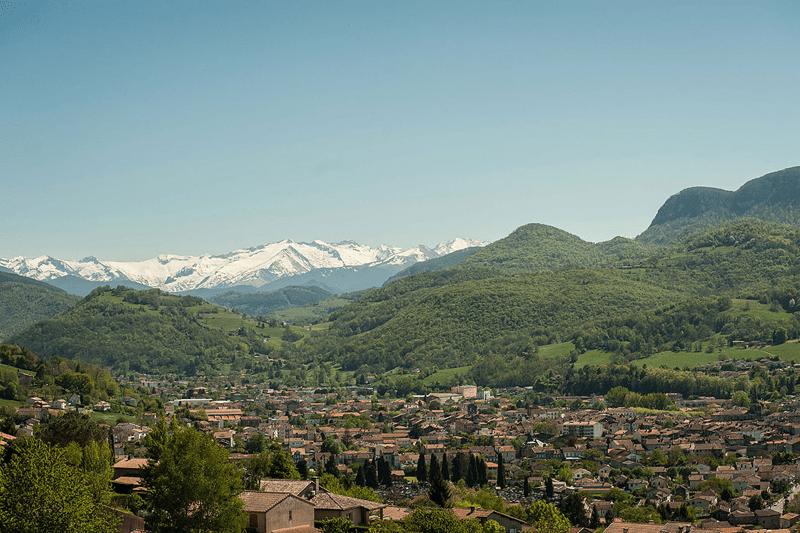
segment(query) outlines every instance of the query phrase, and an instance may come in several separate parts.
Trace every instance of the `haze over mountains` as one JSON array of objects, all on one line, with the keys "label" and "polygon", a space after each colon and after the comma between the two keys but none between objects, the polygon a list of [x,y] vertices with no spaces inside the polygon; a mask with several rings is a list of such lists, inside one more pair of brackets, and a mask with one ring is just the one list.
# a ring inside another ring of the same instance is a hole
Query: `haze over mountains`
[{"label": "haze over mountains", "polygon": [[289,286],[316,286],[332,293],[352,292],[379,286],[399,276],[450,267],[463,261],[468,266],[526,270],[534,263],[541,268],[559,268],[565,265],[586,266],[607,263],[610,256],[617,260],[639,260],[651,253],[653,246],[665,245],[702,228],[743,217],[752,217],[771,222],[795,224],[800,223],[800,167],[792,167],[748,181],[735,192],[701,186],[688,188],[670,197],[658,211],[649,227],[635,239],[617,238],[602,243],[592,244],[561,230],[539,224],[523,226],[494,246],[508,248],[501,263],[496,250],[473,253],[488,243],[460,238],[429,248],[421,245],[407,249],[384,245],[374,248],[350,240],[331,244],[319,240],[309,243],[299,243],[287,240],[217,255],[184,256],[165,254],[139,262],[120,262],[89,257],[79,260],[67,260],[50,257],[0,259],[0,270],[43,281],[74,294],[84,295],[101,285],[124,285],[136,289],[157,288],[174,293],[191,294],[208,298],[232,291],[243,293],[274,291]]},{"label": "haze over mountains", "polygon": [[16,257],[11,259],[0,259],[0,267],[14,273],[49,283],[73,293],[84,294],[101,285],[125,285],[134,288],[157,288],[174,293],[189,293],[208,296],[224,291],[235,290],[242,292],[274,290],[290,285],[316,285],[334,292],[346,292],[380,285],[391,276],[411,265],[468,248],[483,246],[483,242],[460,238],[430,248],[420,245],[407,249],[383,245],[376,248],[350,241],[331,244],[318,240],[311,243],[298,243],[288,240],[235,251],[221,255],[184,256],[165,254],[140,262],[118,262],[89,257],[79,260],[65,260],[44,256],[33,258]]},{"label": "haze over mountains", "polygon": [[[672,354],[690,351],[715,357],[715,350],[736,340],[766,342],[785,329],[787,339],[800,339],[800,283],[797,279],[797,257],[800,250],[800,205],[792,193],[798,187],[798,169],[789,169],[750,181],[736,193],[690,189],[670,198],[646,232],[657,240],[617,238],[596,244],[554,227],[535,223],[522,226],[503,239],[471,251],[466,240],[428,251],[439,254],[462,246],[462,250],[408,268],[384,287],[330,300],[312,316],[299,314],[285,320],[295,329],[264,326],[271,308],[315,304],[332,296],[312,286],[275,293],[234,294],[231,289],[289,283],[324,272],[330,281],[341,273],[387,272],[426,256],[421,246],[410,250],[372,249],[353,243],[278,243],[217,257],[205,256],[172,264],[172,271],[140,281],[208,283],[221,280],[228,288],[194,290],[229,291],[207,300],[249,314],[250,318],[212,307],[199,298],[167,296],[157,290],[137,291],[120,288],[98,290],[65,311],[33,309],[6,324],[7,341],[29,348],[44,358],[60,355],[109,366],[124,365],[135,371],[217,372],[232,364],[257,366],[253,356],[274,353],[300,368],[314,369],[325,363],[337,364],[344,372],[378,374],[394,369],[410,375],[420,368],[469,368],[475,383],[492,386],[529,383],[547,371],[587,355],[607,361],[671,360]],[[11,276],[15,302],[23,291],[33,303],[39,296]],[[175,256],[162,256],[144,264],[165,271]],[[724,314],[699,328],[695,315],[707,316],[711,307]],[[730,307],[735,299],[759,302],[765,307],[751,314],[742,302]],[[731,206],[731,194],[747,205],[742,218]],[[97,266],[98,277],[110,266],[93,259],[77,263]],[[115,286],[119,282],[98,280],[91,283]],[[242,257],[250,261],[239,265],[229,259]],[[212,269],[215,260],[230,267]],[[181,341],[159,345],[161,338]],[[134,275],[117,268],[118,275]]]}]

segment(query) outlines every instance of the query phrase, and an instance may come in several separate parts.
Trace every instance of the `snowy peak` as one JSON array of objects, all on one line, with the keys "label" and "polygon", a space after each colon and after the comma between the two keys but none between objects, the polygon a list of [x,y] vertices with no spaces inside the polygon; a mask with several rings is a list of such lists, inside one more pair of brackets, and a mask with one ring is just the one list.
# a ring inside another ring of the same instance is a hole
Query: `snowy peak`
[{"label": "snowy peak", "polygon": [[352,241],[343,241],[332,244],[319,240],[307,243],[284,240],[218,255],[183,256],[171,254],[162,254],[147,260],[132,262],[100,260],[93,256],[78,260],[60,260],[46,255],[31,259],[22,257],[0,260],[0,265],[17,274],[43,281],[53,280],[66,276],[72,276],[95,282],[107,282],[128,281],[173,292],[232,287],[244,285],[259,287],[286,278],[311,274],[318,270],[345,269],[372,267],[392,270],[386,277],[415,263],[431,259],[473,246],[483,246],[488,243],[458,238],[431,248],[421,245],[406,249],[384,245],[375,248]]}]

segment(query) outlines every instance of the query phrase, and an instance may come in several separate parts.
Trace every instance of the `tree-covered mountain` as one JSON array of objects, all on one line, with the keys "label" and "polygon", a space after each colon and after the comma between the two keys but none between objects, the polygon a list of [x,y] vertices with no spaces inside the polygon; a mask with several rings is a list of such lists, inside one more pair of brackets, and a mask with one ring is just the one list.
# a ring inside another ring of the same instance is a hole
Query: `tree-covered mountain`
[{"label": "tree-covered mountain", "polygon": [[[800,300],[800,286],[793,280],[800,269],[795,260],[800,242],[800,229],[753,219],[740,219],[697,232],[668,247],[648,248],[625,239],[605,246],[588,244],[562,231],[536,225],[524,227],[471,256],[469,260],[481,254],[483,268],[467,268],[466,261],[451,269],[412,275],[372,291],[332,315],[329,336],[314,339],[293,351],[300,359],[318,356],[340,363],[345,369],[362,372],[381,372],[392,369],[441,368],[473,365],[475,380],[491,386],[490,375],[504,384],[521,383],[547,368],[547,363],[534,356],[539,347],[563,341],[576,341],[577,346],[616,352],[620,346],[604,330],[635,319],[653,330],[646,334],[640,331],[619,339],[624,349],[646,355],[656,349],[681,349],[692,344],[674,344],[682,330],[659,331],[664,322],[650,317],[663,313],[663,309],[701,298],[714,302],[718,296],[759,298],[773,289],[765,299]],[[562,262],[560,270],[535,270],[528,265],[539,266],[560,256],[605,267],[576,268]],[[765,323],[758,335],[772,334],[772,325]],[[735,321],[731,321],[732,331],[746,331]],[[633,260],[645,250],[652,251],[648,258]],[[514,260],[516,248],[528,261]],[[613,262],[609,257],[612,251],[618,254]]]},{"label": "tree-covered mountain", "polygon": [[241,293],[232,291],[208,298],[208,302],[231,309],[235,309],[252,316],[263,316],[272,312],[294,307],[300,307],[330,299],[335,294],[315,286],[291,286],[271,292],[265,292]]},{"label": "tree-covered mountain", "polygon": [[577,236],[557,228],[541,224],[529,224],[519,228],[506,237],[490,244],[476,251],[459,264],[457,268],[493,268],[504,274],[577,267],[582,268],[601,266],[621,266],[627,262],[641,260],[653,252],[653,248],[630,239],[618,237],[610,241],[595,244],[583,240]]},{"label": "tree-covered mountain", "polygon": [[76,304],[80,299],[46,283],[27,278],[10,273],[0,272],[0,340],[43,319],[52,317]]},{"label": "tree-covered mountain", "polygon": [[452,267],[460,263],[465,259],[480,249],[480,247],[472,247],[456,251],[441,257],[417,263],[399,272],[391,277],[383,284],[384,286],[394,281],[417,273],[437,271]]},{"label": "tree-covered mountain", "polygon": [[701,228],[742,217],[750,217],[772,222],[796,224],[800,223],[800,167],[792,167],[748,181],[736,191],[730,191],[706,187],[694,187],[686,189],[668,199],[658,211],[651,224],[636,240],[644,243],[664,245]]},{"label": "tree-covered mountain", "polygon": [[[303,338],[302,334],[245,322],[243,318],[229,316],[224,309],[211,305],[196,297],[168,295],[157,289],[139,292],[119,285],[117,288],[103,287],[93,291],[76,305],[56,316],[39,322],[10,336],[6,341],[25,347],[44,360],[58,356],[108,367],[120,372],[131,370],[144,373],[214,374],[229,369],[251,369],[258,365],[254,356],[269,354],[275,348],[274,337],[280,344],[282,335],[287,342],[295,342]],[[220,315],[223,319],[214,322],[215,315]]]}]

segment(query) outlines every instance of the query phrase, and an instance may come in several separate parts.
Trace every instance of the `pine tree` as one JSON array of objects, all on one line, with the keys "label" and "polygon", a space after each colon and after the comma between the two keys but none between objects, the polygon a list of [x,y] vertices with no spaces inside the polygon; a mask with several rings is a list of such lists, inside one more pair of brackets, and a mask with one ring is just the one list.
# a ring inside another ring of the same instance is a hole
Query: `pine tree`
[{"label": "pine tree", "polygon": [[505,470],[504,466],[504,462],[502,454],[498,454],[497,481],[497,485],[502,489],[506,488]]},{"label": "pine tree", "polygon": [[450,481],[450,475],[449,460],[446,452],[443,456],[441,471],[442,476],[446,481]]},{"label": "pine tree", "polygon": [[417,465],[416,476],[419,482],[423,483],[427,481],[427,471],[425,459],[424,454],[420,452],[418,461]]}]

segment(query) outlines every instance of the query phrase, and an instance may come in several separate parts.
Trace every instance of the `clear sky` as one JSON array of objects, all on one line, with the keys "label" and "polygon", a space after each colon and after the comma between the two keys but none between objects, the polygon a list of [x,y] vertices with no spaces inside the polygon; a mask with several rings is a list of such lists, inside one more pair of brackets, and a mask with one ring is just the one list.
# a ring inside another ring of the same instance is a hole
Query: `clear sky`
[{"label": "clear sky", "polygon": [[800,163],[800,1],[480,1],[320,1],[2,0],[0,14],[0,257],[51,255],[59,258],[144,259],[160,253],[215,254],[280,240],[355,240],[366,244],[431,245],[459,236],[492,241],[529,222],[549,223],[593,242],[642,233],[668,196],[696,184],[734,190],[752,178]]}]

